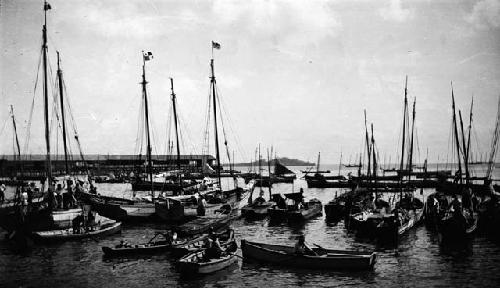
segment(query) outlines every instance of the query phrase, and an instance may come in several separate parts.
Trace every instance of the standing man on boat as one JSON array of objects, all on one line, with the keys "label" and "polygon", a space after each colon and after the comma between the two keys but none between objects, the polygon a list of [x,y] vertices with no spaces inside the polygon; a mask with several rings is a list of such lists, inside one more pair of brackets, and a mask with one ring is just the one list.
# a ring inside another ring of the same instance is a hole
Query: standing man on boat
[{"label": "standing man on boat", "polygon": [[204,196],[203,195],[200,195],[199,199],[198,197],[197,215],[200,216],[205,216],[206,208],[205,208],[207,203]]},{"label": "standing man on boat", "polygon": [[2,184],[0,187],[0,204],[4,203],[5,199],[5,194],[6,188],[5,184]]}]

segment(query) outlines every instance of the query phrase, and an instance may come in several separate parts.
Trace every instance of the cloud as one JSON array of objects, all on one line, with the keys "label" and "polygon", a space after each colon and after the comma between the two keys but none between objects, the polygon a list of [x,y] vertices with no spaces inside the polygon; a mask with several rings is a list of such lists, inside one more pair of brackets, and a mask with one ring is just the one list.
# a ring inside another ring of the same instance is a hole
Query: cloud
[{"label": "cloud", "polygon": [[328,1],[263,1],[259,0],[247,1],[238,1],[216,0],[213,6],[214,17],[219,24],[228,27],[233,27],[236,25],[245,29],[241,32],[253,35],[265,35],[276,43],[300,43],[303,45],[312,43],[316,43],[328,36],[335,35],[341,27],[340,20],[328,4]]},{"label": "cloud", "polygon": [[380,15],[383,19],[388,21],[403,22],[411,18],[412,16],[410,9],[405,9],[403,8],[400,0],[392,0],[390,4],[387,6],[379,9],[379,13]]},{"label": "cloud", "polygon": [[481,0],[475,4],[470,14],[468,14],[465,18],[466,21],[474,25],[476,28],[481,29],[496,28],[500,27],[500,0]]}]

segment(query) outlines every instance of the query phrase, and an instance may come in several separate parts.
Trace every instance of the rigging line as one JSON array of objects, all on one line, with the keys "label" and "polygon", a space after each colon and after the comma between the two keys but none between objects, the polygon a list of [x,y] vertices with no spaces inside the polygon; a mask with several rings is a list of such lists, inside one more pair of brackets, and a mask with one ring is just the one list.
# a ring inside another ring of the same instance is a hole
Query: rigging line
[{"label": "rigging line", "polygon": [[[223,132],[224,138],[224,144],[226,149],[226,153],[230,164],[231,160],[229,149],[228,146],[227,136],[225,128],[224,121],[222,115],[220,115],[220,120]],[[218,92],[216,94],[217,101],[219,105],[221,108],[220,110],[222,110],[222,107],[220,99]],[[220,114],[222,114],[221,112]]]},{"label": "rigging line", "polygon": [[[190,137],[191,133],[189,133],[189,128],[187,124],[188,122],[184,120],[182,113],[177,113],[177,121],[179,125],[179,131],[181,135],[182,139],[182,149],[186,151],[186,141],[191,144],[191,148],[194,148],[193,141],[194,140]],[[176,102],[177,107],[179,107],[179,104],[176,100],[175,104]],[[181,109],[177,109],[178,112]]]},{"label": "rigging line", "polygon": [[202,154],[207,155],[209,155],[210,151],[210,144],[209,140],[210,136],[210,128],[211,112],[210,114],[211,109],[212,101],[210,101],[210,93],[211,87],[209,87],[208,90],[208,97],[206,98],[207,102],[206,106],[205,123],[205,127],[204,131],[203,140]]},{"label": "rigging line", "polygon": [[[84,160],[83,155],[84,155],[77,128],[76,120],[75,120],[71,103],[69,94],[68,94],[66,86],[64,79],[63,80],[63,87],[64,91],[66,98],[65,96],[66,101],[65,102],[68,107],[67,111],[70,117],[70,120],[72,128],[74,134],[73,136],[76,142],[78,151],[79,151],[80,157],[83,162]],[[73,157],[71,152],[70,155],[71,160],[73,160]],[[70,149],[71,151],[71,145],[68,145]]]},{"label": "rigging line", "polygon": [[486,176],[489,179],[491,179],[491,174],[494,167],[494,163],[496,152],[497,154],[498,140],[500,132],[499,126],[500,124],[500,97],[499,100],[497,110],[497,116],[495,126],[494,135],[492,139],[490,154]]},{"label": "rigging line", "polygon": [[191,137],[189,131],[187,124],[187,123],[181,115],[178,115],[178,119],[180,127],[181,127],[180,131],[183,143],[182,149],[186,150],[187,145],[185,144],[186,140],[190,145],[191,146],[190,149],[194,151],[196,151],[195,146]]},{"label": "rigging line", "polygon": [[173,118],[173,106],[171,102],[170,100],[167,114],[167,123],[166,130],[167,142],[165,148],[166,150],[167,160],[170,153],[170,149],[169,149],[172,133],[172,122],[174,121]]},{"label": "rigging line", "polygon": [[6,120],[4,122],[2,129],[0,133],[0,137],[2,135],[4,131],[8,121],[9,121],[10,116],[7,116]]},{"label": "rigging line", "polygon": [[[234,139],[233,139],[239,152],[244,159],[248,159],[248,156],[245,151],[242,147],[241,142],[237,133],[232,124],[232,122],[236,122],[230,118],[229,109],[227,109],[227,106],[224,100],[224,98],[218,96],[220,95],[218,87],[216,87],[217,95],[218,98],[220,98],[219,102],[220,102],[219,106],[221,107],[221,110],[225,116],[228,121],[229,121],[228,126],[229,131],[232,133]],[[222,120],[222,116],[221,114],[221,118]]]},{"label": "rigging line", "polygon": [[[134,143],[134,149],[133,153],[137,155],[139,151],[138,143],[139,143],[140,119],[141,107],[141,103],[139,106],[139,112],[136,119],[137,119],[136,136]],[[142,102],[143,101],[139,102],[142,103]]]},{"label": "rigging line", "polygon": [[143,132],[144,126],[144,112],[143,114],[144,108],[144,103],[141,98],[141,101],[139,107],[139,113],[137,118],[138,120],[137,134],[136,143],[136,147],[135,151],[138,158],[136,159],[142,159],[143,140],[144,136],[144,130]]},{"label": "rigging line", "polygon": [[37,71],[36,69],[35,84],[33,90],[33,95],[29,118],[26,129],[26,133],[23,150],[25,155],[29,154],[28,153],[28,149],[30,140],[31,132],[31,126],[34,109],[36,94],[37,87],[38,83],[40,68],[40,67],[42,60],[43,49],[42,40],[40,40],[40,52],[38,60]]},{"label": "rigging line", "polygon": [[417,157],[416,157],[418,162],[415,163],[421,163],[420,160],[421,153],[420,148],[418,133],[418,127],[415,127],[415,139],[417,150]]}]

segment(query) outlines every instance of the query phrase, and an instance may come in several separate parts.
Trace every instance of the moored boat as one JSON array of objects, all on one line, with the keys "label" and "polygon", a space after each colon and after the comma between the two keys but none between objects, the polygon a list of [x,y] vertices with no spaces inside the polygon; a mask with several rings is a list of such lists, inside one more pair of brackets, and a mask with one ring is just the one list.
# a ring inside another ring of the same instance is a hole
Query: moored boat
[{"label": "moored boat", "polygon": [[283,266],[312,269],[333,270],[357,270],[372,269],[376,261],[376,253],[372,252],[363,252],[339,250],[320,248],[313,248],[313,250],[319,256],[299,255],[294,253],[294,247],[292,246],[267,244],[242,240],[241,247],[244,259],[252,259],[261,262],[265,262]]},{"label": "moored boat", "polygon": [[[303,221],[322,214],[322,206],[321,202],[317,199],[312,199],[304,203],[303,196],[303,192],[302,187],[300,192],[284,194],[287,200],[286,200],[279,194],[273,195],[273,201],[277,204],[267,210],[270,217],[272,221],[284,220],[288,220]],[[285,203],[287,201],[290,203]]]},{"label": "moored boat", "polygon": [[[213,273],[228,267],[239,260],[234,253],[238,247],[236,246],[234,240],[229,243],[221,246],[227,250],[221,254],[223,256],[216,258],[208,258],[206,254],[208,250],[200,250],[186,255],[178,260],[178,268],[180,273],[186,275],[191,275],[189,276],[200,274],[200,275]],[[236,248],[236,249],[229,249],[231,246]]]},{"label": "moored boat", "polygon": [[117,233],[121,230],[121,222],[111,221],[105,221],[107,222],[92,227],[88,231],[84,231],[80,233],[72,229],[74,228],[59,230],[41,231],[33,232],[33,237],[35,241],[46,242],[53,242],[64,241],[77,240],[87,238],[100,237]]},{"label": "moored boat", "polygon": [[272,207],[276,203],[265,201],[267,202],[258,203],[254,203],[250,205],[247,205],[239,210],[241,210],[241,215],[246,218],[249,219],[254,219],[266,217],[268,214],[268,209]]},{"label": "moored boat", "polygon": [[231,213],[231,209],[230,205],[226,204],[220,209],[219,213],[213,215],[201,216],[193,220],[183,224],[175,227],[174,229],[179,235],[184,236],[193,236],[201,234],[206,233],[211,229],[216,230],[228,226],[232,220],[236,219],[236,215],[233,213]]}]

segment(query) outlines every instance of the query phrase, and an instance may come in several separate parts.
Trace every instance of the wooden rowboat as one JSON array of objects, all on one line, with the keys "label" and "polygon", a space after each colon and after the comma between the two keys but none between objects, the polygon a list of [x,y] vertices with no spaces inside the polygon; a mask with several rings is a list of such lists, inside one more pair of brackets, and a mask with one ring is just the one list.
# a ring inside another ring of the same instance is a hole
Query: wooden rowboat
[{"label": "wooden rowboat", "polygon": [[225,204],[219,213],[217,213],[210,215],[197,217],[196,219],[175,227],[174,229],[179,235],[184,236],[194,236],[199,235],[204,233],[208,233],[211,228],[215,230],[221,229],[228,226],[232,220],[236,219],[238,216],[230,212],[231,207],[229,204]]},{"label": "wooden rowboat", "polygon": [[110,221],[98,226],[96,230],[92,230],[81,233],[74,233],[73,228],[66,229],[62,230],[58,230],[42,231],[33,232],[33,239],[43,242],[53,242],[62,241],[77,240],[87,238],[104,236],[113,234],[118,233],[121,229],[121,222]]},{"label": "wooden rowboat", "polygon": [[[210,236],[207,234],[205,234],[188,240],[183,243],[176,244],[171,246],[171,252],[174,257],[181,257],[187,254],[189,254],[203,249],[206,239]],[[225,246],[230,244],[230,243],[234,242],[234,234],[229,230],[219,233],[215,233],[221,242],[221,246]]]},{"label": "wooden rowboat", "polygon": [[241,247],[244,259],[252,259],[261,262],[265,262],[285,266],[313,269],[334,270],[355,270],[372,269],[376,261],[376,253],[372,252],[364,252],[337,250],[318,248],[312,248],[319,256],[299,255],[294,253],[294,247],[290,246],[266,244],[241,240]]},{"label": "wooden rowboat", "polygon": [[265,203],[258,204],[254,203],[254,204],[244,206],[241,210],[241,214],[243,217],[252,219],[255,218],[262,218],[267,216],[268,214],[268,209],[272,207],[276,203],[272,202],[263,202]]},{"label": "wooden rowboat", "polygon": [[165,240],[159,240],[161,241],[156,241],[149,243],[119,247],[111,247],[103,246],[102,249],[106,257],[115,257],[133,255],[152,254],[166,251],[170,249],[172,245],[171,243]]},{"label": "wooden rowboat", "polygon": [[[225,253],[219,258],[205,259],[205,254],[207,250],[203,249],[186,255],[178,260],[178,268],[180,273],[185,275],[208,274],[221,270],[237,262],[238,260],[237,256],[231,252]],[[222,246],[227,248],[230,245],[236,245],[234,240]]]}]

